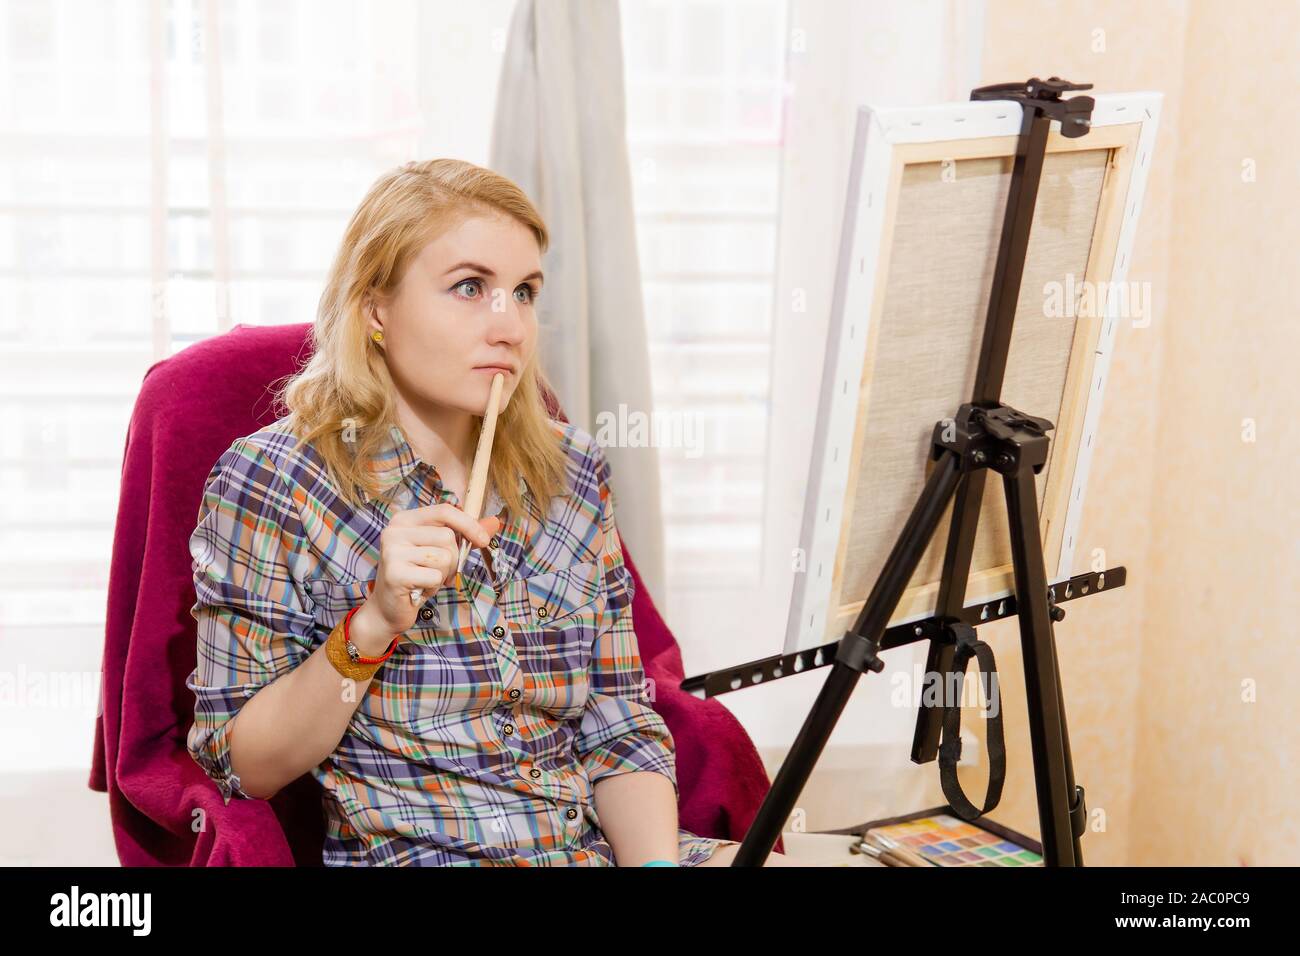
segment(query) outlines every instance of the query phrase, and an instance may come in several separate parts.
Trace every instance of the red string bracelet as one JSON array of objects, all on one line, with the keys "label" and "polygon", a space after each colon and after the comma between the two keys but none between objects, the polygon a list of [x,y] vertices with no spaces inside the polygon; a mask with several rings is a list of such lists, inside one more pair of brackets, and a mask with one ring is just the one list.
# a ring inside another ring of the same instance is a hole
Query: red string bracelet
[{"label": "red string bracelet", "polygon": [[[392,655],[400,639],[400,635],[394,637],[387,651],[382,657],[372,658],[358,655],[355,659],[355,663],[368,665],[384,663]],[[349,626],[351,618],[363,605],[359,605],[349,610],[344,619],[344,638],[345,644],[350,642]]]}]

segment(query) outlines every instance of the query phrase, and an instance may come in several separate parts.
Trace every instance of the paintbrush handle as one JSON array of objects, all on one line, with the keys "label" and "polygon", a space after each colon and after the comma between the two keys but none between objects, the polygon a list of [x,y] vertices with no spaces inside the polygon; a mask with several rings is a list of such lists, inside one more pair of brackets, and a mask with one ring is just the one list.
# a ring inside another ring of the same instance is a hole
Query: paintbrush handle
[{"label": "paintbrush handle", "polygon": [[889,838],[869,832],[863,835],[863,841],[869,845],[875,846],[883,852],[887,852],[893,855],[901,861],[903,865],[915,867],[928,867],[933,865],[920,855]]},{"label": "paintbrush handle", "polygon": [[[498,372],[493,378],[473,462],[463,510],[475,521],[480,517],[489,469],[491,451],[504,383],[504,375]],[[470,544],[469,539],[462,539],[459,547],[455,574],[458,578],[463,568]],[[412,604],[423,603],[425,593],[420,589],[413,589],[410,594]]]},{"label": "paintbrush handle", "polygon": [[887,866],[911,866],[891,852],[880,848],[864,839],[851,847],[859,853],[863,853]]},{"label": "paintbrush handle", "polygon": [[[491,452],[500,400],[504,385],[504,375],[498,372],[493,378],[488,402],[471,471],[471,475],[464,510],[475,521],[480,517],[488,479]],[[467,539],[461,542],[457,565],[457,574],[461,573],[471,542]]]}]

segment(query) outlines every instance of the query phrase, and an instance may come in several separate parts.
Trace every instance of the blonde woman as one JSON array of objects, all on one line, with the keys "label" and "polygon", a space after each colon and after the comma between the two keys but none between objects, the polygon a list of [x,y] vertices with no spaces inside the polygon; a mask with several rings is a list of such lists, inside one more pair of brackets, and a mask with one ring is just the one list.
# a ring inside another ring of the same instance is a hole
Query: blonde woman
[{"label": "blonde woman", "polygon": [[[188,681],[197,701],[187,748],[226,797],[267,798],[307,771],[321,781],[326,813],[325,865],[722,865],[730,862],[739,844],[701,837],[679,828],[673,739],[647,697],[630,607],[634,582],[622,559],[605,454],[585,430],[550,418],[540,397],[537,317],[547,230],[532,203],[514,183],[480,166],[443,159],[404,165],[378,179],[353,215],[331,269],[313,330],[314,355],[281,392],[286,415],[232,445],[211,469],[191,545],[195,573],[198,664]],[[485,518],[473,521],[461,508],[492,377],[500,371],[505,380],[491,460]],[[462,539],[472,546],[459,580],[454,571]]]}]

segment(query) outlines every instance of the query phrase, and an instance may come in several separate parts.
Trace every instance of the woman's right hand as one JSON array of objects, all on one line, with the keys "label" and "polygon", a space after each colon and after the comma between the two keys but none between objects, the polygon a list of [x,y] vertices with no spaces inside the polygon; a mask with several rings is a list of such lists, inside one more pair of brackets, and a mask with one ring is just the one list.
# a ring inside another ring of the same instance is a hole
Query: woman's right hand
[{"label": "woman's right hand", "polygon": [[380,535],[380,557],[373,587],[366,601],[349,622],[349,635],[363,656],[382,656],[395,637],[414,626],[420,607],[411,602],[411,591],[418,589],[430,594],[455,579],[460,537],[485,548],[502,524],[496,516],[473,520],[461,509],[446,502],[397,512]]}]

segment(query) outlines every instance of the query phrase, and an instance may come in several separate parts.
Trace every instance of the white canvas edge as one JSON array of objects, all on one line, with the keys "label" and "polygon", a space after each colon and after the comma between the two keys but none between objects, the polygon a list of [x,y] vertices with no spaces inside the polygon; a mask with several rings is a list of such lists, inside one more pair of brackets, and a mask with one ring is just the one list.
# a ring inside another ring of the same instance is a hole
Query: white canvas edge
[{"label": "white canvas edge", "polygon": [[1109,122],[1094,125],[1134,122],[1134,115],[1140,116],[1141,128],[1125,201],[1125,206],[1103,313],[1103,323],[1097,346],[1097,354],[1084,415],[1081,444],[1076,461],[1062,537],[1062,548],[1053,574],[1049,563],[1049,578],[1054,584],[1071,576],[1075,546],[1086,500],[1086,488],[1094,453],[1105,393],[1104,389],[1115,348],[1117,326],[1123,317],[1117,315],[1116,287],[1125,281],[1132,254],[1138,222],[1154,148],[1163,96],[1158,93],[1147,93],[1112,104],[1108,112]]},{"label": "white canvas edge", "polygon": [[[799,541],[804,553],[804,571],[795,575],[784,649],[786,654],[820,645],[823,640],[836,550],[842,521],[864,353],[859,336],[866,336],[876,289],[876,267],[883,238],[885,199],[895,144],[1018,135],[1024,111],[1012,101],[979,101],[919,107],[885,108],[859,107],[836,273],[833,303],[823,368],[835,370],[833,375],[823,374],[813,442],[810,475],[819,481],[806,498]],[[1159,92],[1096,95],[1092,127],[1140,121],[1139,158],[1133,165],[1110,289],[1126,275],[1163,97]],[[1044,555],[1051,584],[1067,579],[1073,556],[1073,545],[1085,498],[1085,491],[1114,340],[1114,300],[1109,296],[1084,418],[1083,445],[1077,456],[1060,555]],[[999,601],[1015,592],[1007,588],[985,594],[967,593],[967,604]],[[906,623],[931,616],[931,612],[920,612],[894,622]],[[853,263],[863,263],[859,280],[850,283]],[[851,325],[842,321],[845,314],[856,317]]]}]

